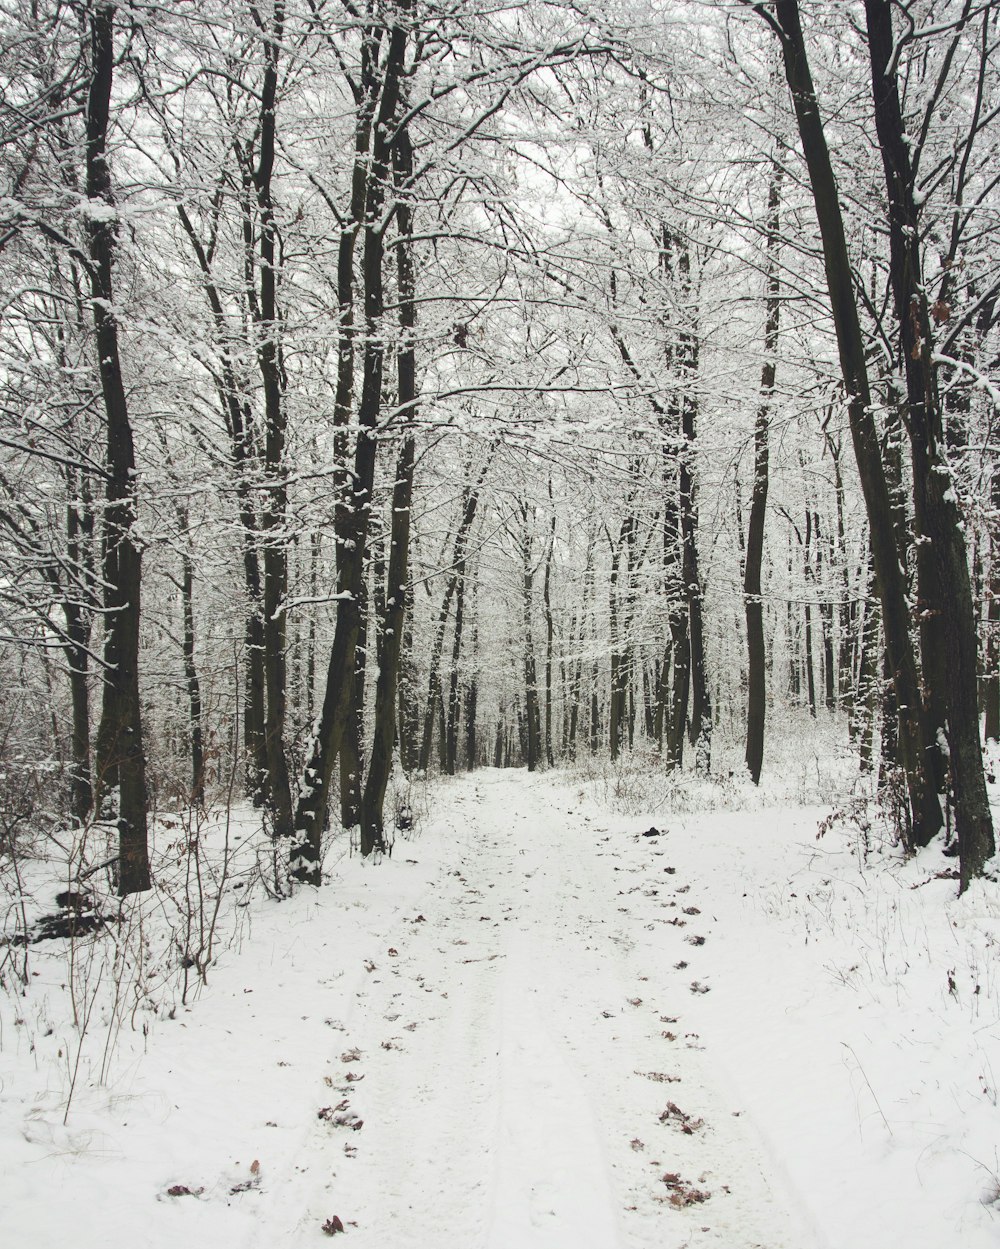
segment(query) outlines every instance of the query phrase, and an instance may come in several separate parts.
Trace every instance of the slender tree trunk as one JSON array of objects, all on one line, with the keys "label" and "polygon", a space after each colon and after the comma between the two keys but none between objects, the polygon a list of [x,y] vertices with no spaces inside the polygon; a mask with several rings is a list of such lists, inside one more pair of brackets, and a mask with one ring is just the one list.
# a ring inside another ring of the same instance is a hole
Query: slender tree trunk
[{"label": "slender tree trunk", "polygon": [[93,789],[90,756],[90,707],[89,666],[92,625],[92,610],[81,598],[90,599],[93,595],[93,606],[97,605],[92,539],[94,521],[91,498],[87,486],[71,472],[66,483],[71,488],[73,501],[67,507],[67,553],[69,562],[86,588],[84,597],[78,592],[65,600],[63,606],[66,623],[66,643],[64,647],[69,677],[72,716],[70,798],[73,818],[78,827],[84,826],[93,809]]},{"label": "slender tree trunk", "polygon": [[629,529],[633,522],[630,513],[622,522],[617,544],[611,542],[611,568],[608,585],[610,661],[609,730],[610,755],[613,760],[618,758],[623,747],[626,723],[628,666],[626,653],[625,630],[619,600],[619,588],[620,568],[627,543]]},{"label": "slender tree trunk", "polygon": [[364,697],[369,636],[369,619],[366,589],[363,585],[361,595],[354,672],[351,684],[350,702],[338,756],[340,814],[340,825],[346,829],[358,828],[361,818],[361,800],[363,775]]},{"label": "slender tree trunk", "polygon": [[90,728],[89,651],[91,626],[83,610],[75,603],[65,605],[68,644],[65,649],[69,674],[72,716],[71,747],[72,762],[71,767],[70,799],[73,818],[78,827],[85,825],[93,807],[93,792],[90,762]]},{"label": "slender tree trunk", "polygon": [[852,700],[855,721],[859,722],[856,729],[859,753],[860,769],[862,773],[870,773],[873,763],[872,755],[875,717],[878,704],[878,683],[879,627],[874,570],[870,567],[864,619],[860,641],[857,684]]},{"label": "slender tree trunk", "polygon": [[992,516],[989,527],[990,539],[990,556],[986,595],[987,600],[984,692],[985,714],[985,735],[988,740],[1000,741],[1000,465],[993,464],[990,491]]},{"label": "slender tree trunk", "polygon": [[445,772],[450,776],[457,773],[459,729],[462,702],[461,695],[460,668],[465,618],[465,600],[467,583],[464,570],[458,581],[455,596],[455,616],[452,643],[452,654],[448,682],[447,709],[444,742]]},{"label": "slender tree trunk", "polygon": [[122,373],[114,297],[113,274],[117,227],[107,146],[114,60],[113,31],[115,5],[98,3],[90,11],[91,71],[86,108],[86,190],[92,211],[86,215],[86,226],[90,250],[93,320],[107,428],[107,475],[104,548],[105,619],[106,623],[104,700],[97,746],[99,777],[116,776],[119,794],[118,823],[119,838],[118,890],[121,897],[151,888],[147,834],[147,795],[139,684],[139,647],[141,555],[132,532],[138,516],[134,448]]},{"label": "slender tree trunk", "polygon": [[492,456],[492,446],[475,481],[468,485],[463,493],[462,514],[456,532],[452,550],[451,569],[437,622],[432,648],[419,761],[419,769],[426,773],[429,768],[433,741],[434,722],[438,707],[443,705],[440,668],[448,617],[452,600],[465,573],[468,543],[478,508],[480,493]]},{"label": "slender tree trunk", "polygon": [[553,672],[554,620],[551,599],[551,577],[555,538],[556,520],[552,496],[551,477],[549,483],[550,506],[553,507],[545,559],[545,568],[543,582],[543,607],[545,619],[546,638],[544,682],[544,731],[546,760],[549,767],[554,767],[553,734]]},{"label": "slender tree trunk", "polygon": [[804,570],[804,583],[806,587],[807,597],[804,606],[804,661],[809,709],[811,717],[815,719],[817,714],[817,701],[814,658],[811,595],[815,589],[815,577],[813,565],[813,514],[807,506],[805,518],[803,554]]},{"label": "slender tree trunk", "polygon": [[[188,732],[191,767],[191,802],[197,806],[203,806],[205,797],[205,761],[204,757],[201,690],[195,655],[194,603],[194,564],[189,550],[185,548],[182,557],[181,591],[183,626],[182,647],[185,684],[188,700]],[[182,534],[187,540],[187,518],[181,511],[179,519]]]},{"label": "slender tree trunk", "polygon": [[278,65],[284,32],[284,0],[275,0],[271,29],[264,42],[265,58],[259,121],[259,160],[251,175],[259,213],[259,302],[252,303],[259,336],[257,355],[264,396],[264,455],[265,485],[261,532],[263,555],[262,631],[265,692],[265,746],[267,761],[269,801],[272,809],[274,836],[290,836],[293,828],[292,794],[284,743],[287,700],[286,637],[286,601],[288,586],[288,557],[286,532],[287,490],[284,465],[287,419],[277,293],[277,235],[272,190],[277,128],[276,121]]},{"label": "slender tree trunk", "polygon": [[531,562],[532,553],[529,509],[526,503],[521,503],[522,528],[521,543],[522,565],[522,624],[524,644],[525,726],[524,739],[524,754],[528,771],[535,771],[541,759],[541,720],[538,693],[537,673],[533,637],[533,618],[534,572]]},{"label": "slender tree trunk", "polygon": [[406,591],[398,689],[398,726],[400,755],[402,770],[408,775],[419,768],[419,712],[416,693],[416,677],[413,661],[413,586],[408,582]]},{"label": "slender tree trunk", "polygon": [[[372,751],[362,799],[362,855],[384,848],[384,800],[391,771],[396,732],[396,698],[401,666],[401,653],[409,574],[409,540],[416,439],[412,431],[416,394],[413,338],[415,326],[414,276],[409,237],[412,232],[409,206],[399,218],[400,240],[397,244],[397,266],[400,295],[400,322],[404,337],[397,359],[398,395],[400,406],[407,405],[406,425],[397,460],[393,494],[384,624],[380,634]],[[412,167],[407,165],[407,178]]]},{"label": "slender tree trunk", "polygon": [[763,758],[766,711],[766,663],[761,576],[769,477],[769,421],[774,392],[780,321],[780,281],[777,264],[779,243],[781,166],[775,158],[771,166],[768,190],[766,257],[764,359],[761,371],[760,394],[754,432],[754,478],[744,564],[744,590],[748,653],[748,694],[745,762],[753,784],[759,784]]}]

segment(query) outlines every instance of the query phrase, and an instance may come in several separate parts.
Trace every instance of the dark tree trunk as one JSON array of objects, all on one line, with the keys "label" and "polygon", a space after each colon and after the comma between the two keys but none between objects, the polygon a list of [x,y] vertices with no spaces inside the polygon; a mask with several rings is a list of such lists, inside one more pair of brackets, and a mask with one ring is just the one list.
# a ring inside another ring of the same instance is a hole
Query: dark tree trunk
[{"label": "dark tree trunk", "polygon": [[[679,469],[679,484],[683,579],[687,597],[691,702],[689,739],[695,751],[696,770],[708,772],[710,768],[712,716],[703,631],[703,590],[699,571],[697,545],[698,518],[693,463],[698,405],[694,389],[699,369],[699,346],[695,327],[687,325],[680,336],[679,361],[686,388],[680,397],[683,446]],[[687,303],[694,304],[694,292],[690,272],[690,258],[686,248],[680,248],[679,267],[682,292]]]},{"label": "dark tree trunk", "polygon": [[[623,558],[628,548],[629,532],[634,522],[630,512],[622,522],[617,543],[611,542],[611,565],[608,588],[610,663],[609,720],[609,742],[611,758],[616,760],[621,752],[627,727],[628,658],[626,637],[627,625],[623,618],[624,613],[619,601],[619,583]],[[625,577],[630,579],[627,567]],[[631,509],[631,498],[627,504]]]},{"label": "dark tree trunk", "polygon": [[464,703],[465,745],[466,753],[465,764],[468,771],[474,770],[478,764],[477,743],[477,719],[478,685],[477,679],[473,677],[466,685]]},{"label": "dark tree trunk", "polygon": [[410,214],[408,206],[399,221],[401,239],[397,246],[397,264],[400,295],[400,324],[405,336],[397,360],[399,404],[406,406],[406,427],[398,454],[393,492],[384,628],[380,631],[372,749],[362,802],[362,825],[361,848],[363,856],[384,847],[384,801],[391,770],[396,734],[396,698],[401,666],[401,652],[409,576],[409,537],[416,441],[411,429],[416,397],[413,337],[415,326],[414,277],[410,247]]},{"label": "dark tree trunk", "polygon": [[90,760],[89,650],[91,627],[85,612],[76,603],[65,605],[66,610],[68,643],[66,649],[69,675],[72,713],[70,802],[74,820],[78,827],[85,825],[93,807],[93,793]]},{"label": "dark tree trunk", "polygon": [[276,143],[276,112],[279,56],[284,33],[284,2],[275,0],[272,28],[265,40],[265,60],[259,120],[259,160],[252,177],[259,213],[259,301],[252,304],[258,335],[257,355],[264,396],[264,453],[265,485],[261,532],[263,555],[262,632],[265,693],[265,718],[264,725],[269,801],[272,811],[274,836],[290,836],[293,826],[292,794],[285,749],[285,727],[287,703],[286,645],[288,570],[286,527],[287,495],[284,466],[287,419],[277,293],[277,234],[272,191],[272,182]]},{"label": "dark tree trunk", "polygon": [[404,772],[408,775],[416,771],[419,765],[419,711],[416,692],[416,676],[412,657],[413,647],[412,617],[413,611],[413,586],[408,582],[406,593],[398,689],[398,728],[401,765]]},{"label": "dark tree trunk", "polygon": [[991,484],[990,560],[986,594],[987,602],[984,688],[985,718],[985,736],[992,741],[1000,741],[1000,465],[995,464],[992,469]]},{"label": "dark tree trunk", "polygon": [[836,183],[806,53],[797,0],[776,0],[774,11],[781,42],[786,77],[792,97],[823,243],[824,260],[846,394],[851,431],[868,518],[882,609],[883,627],[901,714],[900,747],[908,790],[911,827],[906,833],[911,844],[925,844],[941,827],[942,817],[933,780],[928,771],[917,670],[909,635],[909,619],[903,574],[900,568],[894,538],[892,512],[875,428],[866,359]]},{"label": "dark tree trunk", "polygon": [[533,617],[534,571],[531,564],[532,548],[532,537],[529,523],[533,516],[527,504],[522,502],[520,506],[522,524],[521,543],[522,567],[522,623],[524,647],[525,722],[523,735],[525,761],[529,772],[536,770],[541,759],[541,719],[538,692],[537,673],[533,637]]},{"label": "dark tree trunk", "polygon": [[456,589],[455,602],[455,618],[453,631],[451,664],[449,674],[446,725],[445,730],[445,771],[449,776],[457,773],[459,729],[461,712],[461,693],[460,668],[462,645],[464,631],[466,579],[463,575]]},{"label": "dark tree trunk", "polygon": [[463,493],[462,514],[456,532],[452,551],[451,568],[437,622],[432,648],[419,761],[419,769],[426,773],[429,768],[433,742],[434,721],[439,707],[444,706],[440,674],[440,663],[443,652],[446,628],[452,600],[456,594],[460,581],[464,581],[468,543],[478,508],[480,493],[492,456],[492,447],[482,465],[476,481],[468,485]]},{"label": "dark tree trunk", "polygon": [[70,473],[67,483],[73,491],[67,510],[67,553],[70,566],[81,583],[84,593],[78,591],[66,599],[63,605],[66,622],[65,650],[70,686],[72,723],[70,793],[71,809],[76,826],[84,826],[93,809],[93,788],[90,757],[90,710],[89,665],[92,624],[92,608],[97,606],[95,570],[92,545],[94,522],[91,497],[86,482],[75,480],[75,473]]},{"label": "dark tree trunk", "polygon": [[878,676],[879,634],[877,604],[873,572],[870,579],[860,643],[857,684],[852,700],[859,754],[860,769],[862,773],[870,773],[873,763],[872,759],[875,715],[878,702]]},{"label": "dark tree trunk", "polygon": [[766,512],[769,483],[769,421],[774,389],[780,318],[780,282],[777,265],[779,243],[781,167],[776,159],[772,164],[768,187],[764,356],[761,372],[760,399],[756,417],[754,439],[754,478],[745,553],[744,588],[748,654],[748,693],[745,761],[753,783],[759,785],[763,756],[766,709],[766,660],[761,579]]},{"label": "dark tree trunk", "polygon": [[363,587],[361,596],[353,678],[351,684],[350,701],[338,756],[340,823],[343,829],[352,829],[360,825],[363,764],[362,744],[364,728],[364,691],[369,629],[368,624],[367,595]]},{"label": "dark tree trunk", "polygon": [[545,617],[546,637],[544,684],[544,731],[546,760],[549,767],[554,766],[553,734],[553,672],[554,620],[551,601],[551,575],[554,550],[556,523],[555,511],[552,502],[552,486],[550,477],[549,486],[550,503],[553,507],[548,542],[546,550],[543,584],[543,608]]},{"label": "dark tree trunk", "polygon": [[[338,536],[342,551],[338,577],[338,613],[317,729],[307,749],[301,794],[295,816],[295,844],[291,864],[293,879],[318,886],[321,880],[321,841],[333,764],[340,748],[351,707],[352,684],[360,622],[369,519],[374,480],[385,349],[382,320],[384,311],[382,210],[386,195],[390,158],[389,141],[400,95],[409,26],[402,23],[392,25],[382,71],[377,124],[371,125],[371,116],[363,106],[358,124],[353,209],[364,218],[362,269],[365,323],[362,388],[358,411],[358,430],[350,492],[339,510]],[[339,362],[353,350],[353,334],[345,322],[343,298],[350,292],[351,275],[338,265],[342,318]],[[365,76],[373,75],[377,44],[374,30],[365,30]],[[365,100],[375,98],[370,80],[365,86]],[[370,162],[365,157],[369,132],[373,143]],[[397,0],[401,11],[408,12],[411,0]],[[339,391],[343,376],[338,366],[338,399],[346,401]],[[353,254],[353,245],[346,249],[348,262]]]},{"label": "dark tree trunk", "polygon": [[[182,645],[185,685],[188,698],[188,732],[191,767],[191,802],[197,806],[203,806],[205,797],[205,765],[203,739],[201,688],[197,670],[195,655],[194,604],[194,565],[189,551],[185,549],[182,558],[182,577],[181,586],[183,629]],[[186,518],[182,513],[180,517],[181,529],[186,538],[187,524]]]},{"label": "dark tree trunk", "polygon": [[104,546],[105,619],[106,623],[104,697],[97,747],[99,776],[117,778],[119,846],[118,889],[120,897],[150,889],[147,831],[147,795],[139,687],[139,647],[141,555],[132,535],[137,515],[134,445],[121,368],[113,282],[116,225],[107,143],[114,60],[113,29],[115,6],[98,2],[90,14],[91,72],[86,109],[86,197],[95,210],[86,218],[91,264],[91,287],[94,327],[107,429],[107,474]]},{"label": "dark tree trunk", "polygon": [[943,651],[949,752],[955,803],[956,830],[961,850],[961,890],[980,874],[996,848],[983,768],[978,712],[976,625],[962,518],[945,454],[932,325],[921,265],[919,213],[916,200],[913,158],[899,101],[890,0],[865,0],[876,126],[881,147],[889,206],[890,273],[904,366],[918,538],[918,571],[927,560],[921,584],[924,614],[935,627],[931,645]]},{"label": "dark tree trunk", "polygon": [[[812,609],[810,600],[807,596],[804,606],[804,663],[809,711],[814,720],[817,714],[817,703],[813,646]],[[808,595],[816,588],[812,558],[813,536],[812,513],[807,506],[805,517],[803,552],[804,580]]]}]

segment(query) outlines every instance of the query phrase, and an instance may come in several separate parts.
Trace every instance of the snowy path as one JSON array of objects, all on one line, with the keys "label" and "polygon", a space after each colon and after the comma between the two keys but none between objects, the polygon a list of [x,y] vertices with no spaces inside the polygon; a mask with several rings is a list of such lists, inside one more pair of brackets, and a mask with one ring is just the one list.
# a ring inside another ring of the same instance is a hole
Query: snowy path
[{"label": "snowy path", "polygon": [[[5,1244],[104,1249],[110,1240],[158,1249],[308,1249],[342,1224],[348,1249],[973,1249],[996,1246],[999,1214],[1000,904],[989,881],[959,900],[939,846],[912,860],[867,846],[849,826],[816,839],[822,808],[765,807],[766,797],[706,782],[715,809],[704,809],[695,790],[678,791],[673,815],[612,814],[596,784],[561,776],[489,771],[434,785],[418,831],[381,867],[348,856],[345,837],[334,843],[324,889],[231,909],[207,988],[185,1007],[146,965],[158,1011],[142,995],[110,1017],[111,983],[81,1035],[67,1014],[65,949],[33,947],[30,992],[0,995],[0,1203]],[[77,948],[80,1002],[99,1002],[101,940]],[[254,814],[236,813],[231,833],[255,854]],[[66,1122],[67,1073],[78,1063],[79,1076]],[[146,921],[154,926],[163,894],[148,898]]]},{"label": "snowy path", "polygon": [[[260,1192],[254,1246],[316,1244],[316,1229],[335,1212],[346,1224],[351,1244],[393,1249],[632,1249],[637,1246],[803,1249],[814,1244],[763,1175],[735,1110],[711,1085],[697,1035],[686,1030],[684,1016],[698,975],[699,901],[666,866],[658,840],[593,828],[581,814],[558,807],[560,792],[510,772],[486,774],[452,789],[450,869],[407,898],[390,932],[368,932],[367,970],[321,1064],[332,1111],[304,1134],[284,1176],[268,1175],[267,1194]],[[420,840],[396,849],[421,860]]]}]

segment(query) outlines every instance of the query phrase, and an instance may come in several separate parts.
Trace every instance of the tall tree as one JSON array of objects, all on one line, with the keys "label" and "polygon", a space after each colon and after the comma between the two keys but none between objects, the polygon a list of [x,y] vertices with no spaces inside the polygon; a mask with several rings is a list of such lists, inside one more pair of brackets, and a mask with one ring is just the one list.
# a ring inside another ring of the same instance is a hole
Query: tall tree
[{"label": "tall tree", "polygon": [[761,574],[769,479],[769,417],[775,383],[780,317],[780,282],[777,259],[780,226],[781,166],[776,158],[772,163],[768,186],[766,229],[764,362],[761,369],[760,400],[756,416],[754,435],[754,476],[745,557],[744,588],[748,651],[748,699],[745,761],[754,785],[759,783],[763,757],[766,710],[766,665]]},{"label": "tall tree", "polygon": [[853,443],[868,516],[888,656],[893,675],[900,718],[900,747],[909,797],[910,839],[914,845],[925,845],[942,825],[942,816],[928,762],[928,747],[920,704],[917,667],[910,636],[906,588],[896,553],[890,501],[874,418],[865,344],[861,329],[849,253],[832,162],[811,73],[797,0],[777,0],[773,10],[757,3],[753,7],[775,31],[780,40],[786,79],[790,90],[822,240],[824,264],[846,395]]},{"label": "tall tree", "polygon": [[[927,649],[944,653],[946,684],[944,696],[958,838],[961,850],[961,888],[975,878],[995,851],[992,821],[985,784],[979,728],[976,625],[965,540],[965,527],[946,456],[934,332],[921,255],[921,225],[914,163],[900,104],[897,71],[899,45],[893,31],[892,10],[888,0],[865,0],[875,119],[885,173],[890,247],[890,272],[904,373],[906,423],[911,446],[920,592],[924,615],[944,626],[931,632]],[[967,20],[972,3],[965,3],[961,20]]]},{"label": "tall tree", "polygon": [[150,889],[147,826],[147,792],[139,684],[139,637],[142,558],[135,534],[137,515],[136,461],[121,361],[115,304],[114,263],[118,228],[108,151],[108,135],[115,59],[114,40],[115,5],[96,2],[89,12],[90,68],[86,109],[86,230],[89,246],[92,311],[107,432],[107,474],[103,573],[105,589],[105,663],[102,716],[97,741],[98,781],[116,779],[118,794],[119,861],[118,886],[121,896]]}]

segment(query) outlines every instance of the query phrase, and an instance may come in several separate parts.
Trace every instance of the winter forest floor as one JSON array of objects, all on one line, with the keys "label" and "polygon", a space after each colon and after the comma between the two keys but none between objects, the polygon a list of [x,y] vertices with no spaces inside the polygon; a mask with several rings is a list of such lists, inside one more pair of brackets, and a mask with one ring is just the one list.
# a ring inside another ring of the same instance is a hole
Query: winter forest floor
[{"label": "winter forest floor", "polygon": [[[0,994],[0,1201],[4,1243],[42,1249],[120,1244],[263,1249],[321,1245],[338,1220],[357,1249],[895,1249],[983,1249],[1000,1241],[997,1080],[1000,1075],[1000,906],[995,883],[979,883],[960,901],[939,847],[910,862],[845,823],[816,838],[825,807],[744,805],[738,792],[702,804],[695,791],[647,809],[581,777],[490,770],[435,786],[417,830],[380,866],[361,862],[337,842],[328,861],[330,884],[279,903],[260,896],[227,918],[233,937],[188,1005],[121,1011],[79,939],[76,997],[90,1024],[71,1027],[64,942],[31,946],[28,995]],[[69,1075],[80,1060],[67,1116]]]}]

